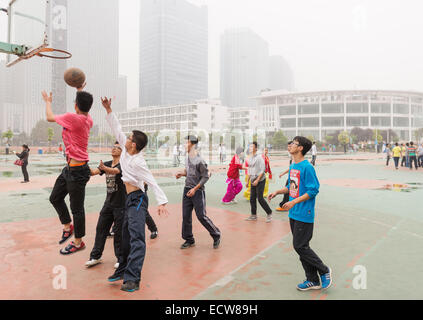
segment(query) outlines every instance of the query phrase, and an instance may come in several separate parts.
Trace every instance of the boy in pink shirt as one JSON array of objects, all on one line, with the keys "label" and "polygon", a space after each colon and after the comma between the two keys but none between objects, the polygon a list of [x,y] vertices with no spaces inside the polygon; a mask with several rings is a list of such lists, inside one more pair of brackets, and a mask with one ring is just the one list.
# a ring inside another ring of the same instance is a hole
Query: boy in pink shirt
[{"label": "boy in pink shirt", "polygon": [[[84,209],[85,191],[86,185],[90,178],[91,173],[88,164],[89,158],[87,149],[88,145],[89,133],[93,125],[93,121],[89,114],[94,99],[90,93],[82,91],[85,85],[77,89],[75,104],[75,113],[67,113],[60,115],[54,115],[52,111],[52,92],[49,97],[45,91],[42,92],[43,98],[46,103],[46,113],[48,122],[55,122],[63,127],[62,136],[65,148],[67,164],[63,169],[56,181],[50,196],[50,201],[57,212],[60,220],[64,227],[61,239],[58,244],[64,243],[75,231],[75,240],[70,243],[65,248],[60,250],[61,254],[68,255],[86,247],[82,239],[85,234],[85,213]],[[71,224],[72,220],[69,213],[67,206],[64,200],[67,194],[69,194],[70,206],[73,217],[74,225]]]}]

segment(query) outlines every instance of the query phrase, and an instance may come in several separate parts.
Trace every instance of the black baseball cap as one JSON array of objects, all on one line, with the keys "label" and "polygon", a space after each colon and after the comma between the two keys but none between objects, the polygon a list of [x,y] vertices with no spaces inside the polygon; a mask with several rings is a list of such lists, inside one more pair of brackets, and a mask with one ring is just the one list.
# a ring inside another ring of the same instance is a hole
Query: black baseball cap
[{"label": "black baseball cap", "polygon": [[196,136],[192,135],[187,135],[189,136],[185,137],[185,140],[187,140],[194,144],[197,144],[198,142],[198,138]]}]

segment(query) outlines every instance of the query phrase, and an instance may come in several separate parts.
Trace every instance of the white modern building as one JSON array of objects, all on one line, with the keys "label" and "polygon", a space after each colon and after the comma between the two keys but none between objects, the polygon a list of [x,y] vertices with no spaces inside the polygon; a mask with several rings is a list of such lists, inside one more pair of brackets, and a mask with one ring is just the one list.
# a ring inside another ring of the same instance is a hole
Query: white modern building
[{"label": "white modern building", "polygon": [[232,129],[244,131],[253,130],[257,128],[260,124],[258,121],[258,115],[257,108],[251,108],[245,107],[247,108],[229,108],[229,120],[230,128]]},{"label": "white modern building", "polygon": [[184,0],[173,1],[169,0],[141,0],[140,5],[140,47],[139,54],[140,80],[139,105],[143,107],[172,105],[191,102],[208,97],[208,11],[207,6],[200,6]]},{"label": "white modern building", "polygon": [[281,129],[287,137],[291,138],[297,135],[312,136],[320,141],[337,130],[348,131],[355,127],[366,129],[393,130],[401,140],[413,140],[413,130],[423,127],[423,92],[415,92],[379,90],[362,90],[328,91],[293,93],[279,90],[277,91],[265,91],[253,98],[257,103],[258,122],[267,130],[272,131]]},{"label": "white modern building", "polygon": [[194,103],[169,106],[153,106],[136,108],[122,113],[118,113],[118,118],[122,126],[122,130],[128,135],[133,130],[140,130],[149,133],[154,133],[166,130],[184,132],[192,132],[200,130],[210,132],[217,130],[223,130],[228,128],[229,124],[228,120],[229,116],[227,107],[221,105],[220,100],[200,100]]}]

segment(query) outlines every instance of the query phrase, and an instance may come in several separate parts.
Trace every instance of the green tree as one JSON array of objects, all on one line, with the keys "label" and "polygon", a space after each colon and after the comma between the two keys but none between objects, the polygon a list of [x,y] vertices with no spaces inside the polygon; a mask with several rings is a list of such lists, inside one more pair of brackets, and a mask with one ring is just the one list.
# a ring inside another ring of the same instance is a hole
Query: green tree
[{"label": "green tree", "polygon": [[12,131],[9,128],[9,130],[5,132],[2,134],[2,138],[6,138],[7,139],[7,143],[11,144],[10,143],[10,142],[14,135]]},{"label": "green tree", "polygon": [[272,141],[271,143],[274,149],[281,150],[285,147],[286,147],[288,140],[286,136],[284,134],[282,130],[278,130],[273,136],[271,141]]},{"label": "green tree", "polygon": [[[377,141],[375,140],[377,139],[378,144],[381,144],[383,140],[383,136],[381,135],[380,130],[374,130],[373,132],[372,139],[373,141]],[[376,138],[376,134],[377,132],[377,136]]]},{"label": "green tree", "polygon": [[50,123],[45,120],[39,120],[36,124],[34,128],[32,129],[31,134],[32,143],[35,144],[41,144],[46,142],[46,133],[48,129],[48,128],[52,128],[54,133],[51,143],[59,143],[61,140],[62,134],[62,127],[60,126],[56,123]]},{"label": "green tree", "polygon": [[347,131],[342,131],[338,136],[338,140],[340,144],[344,146],[344,153],[346,153],[346,147],[350,140],[350,137]]}]

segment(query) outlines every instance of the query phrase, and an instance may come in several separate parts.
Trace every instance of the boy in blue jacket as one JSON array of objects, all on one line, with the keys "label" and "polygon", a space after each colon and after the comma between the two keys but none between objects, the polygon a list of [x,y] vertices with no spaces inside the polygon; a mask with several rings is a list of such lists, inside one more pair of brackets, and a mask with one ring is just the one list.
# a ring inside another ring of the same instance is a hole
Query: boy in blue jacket
[{"label": "boy in blue jacket", "polygon": [[290,225],[293,236],[293,247],[300,257],[301,262],[305,271],[306,279],[304,282],[297,285],[297,289],[303,291],[314,289],[326,289],[330,287],[332,283],[332,273],[330,268],[326,266],[313,250],[310,248],[309,243],[312,238],[314,224],[315,206],[315,198],[319,191],[320,185],[313,166],[304,157],[306,153],[312,148],[312,142],[305,137],[297,136],[293,140],[288,147],[288,152],[292,155],[293,161],[289,168],[288,187],[276,191],[268,196],[269,201],[277,195],[289,193],[289,202],[284,203],[283,208],[289,210]]}]

